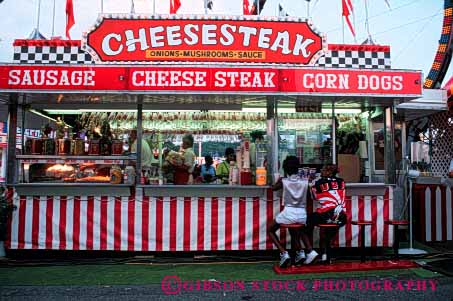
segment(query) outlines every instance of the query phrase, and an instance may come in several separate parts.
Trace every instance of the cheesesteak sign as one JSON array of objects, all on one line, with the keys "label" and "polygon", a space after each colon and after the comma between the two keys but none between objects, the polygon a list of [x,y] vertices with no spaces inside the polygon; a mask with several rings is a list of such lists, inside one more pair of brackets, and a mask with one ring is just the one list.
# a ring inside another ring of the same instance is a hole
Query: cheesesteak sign
[{"label": "cheesesteak sign", "polygon": [[226,92],[231,94],[248,92],[272,94],[277,93],[367,95],[385,96],[392,95],[421,95],[421,72],[411,71],[386,71],[335,69],[316,69],[312,68],[294,69],[256,68],[220,68],[216,67],[208,68],[185,67],[103,66],[88,67],[49,66],[33,66],[5,65],[0,67],[0,91],[21,91],[25,90],[48,91],[77,91],[81,92],[100,91],[120,91],[124,92],[143,91],[181,91],[198,93],[211,92]]},{"label": "cheesesteak sign", "polygon": [[191,62],[268,63],[279,63],[305,65],[312,64],[323,54],[325,44],[322,37],[311,28],[306,22],[284,21],[190,19],[123,19],[109,16],[100,19],[96,27],[84,36],[82,47],[93,56],[96,62]]}]

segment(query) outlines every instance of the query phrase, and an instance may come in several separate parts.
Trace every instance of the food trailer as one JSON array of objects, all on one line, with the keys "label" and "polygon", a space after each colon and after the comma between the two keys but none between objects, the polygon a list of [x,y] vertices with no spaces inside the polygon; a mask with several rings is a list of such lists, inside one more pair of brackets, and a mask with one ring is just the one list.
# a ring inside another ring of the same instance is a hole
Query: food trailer
[{"label": "food trailer", "polygon": [[[57,128],[48,128],[40,139],[26,139],[21,154],[8,151],[7,184],[16,191],[13,201],[17,208],[12,215],[7,246],[10,250],[25,249],[140,251],[179,251],[268,250],[274,248],[266,232],[268,226],[281,208],[280,194],[272,192],[271,186],[280,174],[281,163],[288,154],[298,156],[302,173],[318,173],[323,164],[338,163],[347,184],[347,209],[350,219],[370,219],[376,222],[366,231],[366,245],[374,247],[392,246],[393,230],[383,222],[393,218],[394,203],[393,190],[396,182],[395,131],[394,110],[396,105],[422,96],[422,72],[390,69],[390,47],[377,45],[348,45],[328,44],[326,36],[316,30],[311,21],[297,18],[265,18],[249,16],[187,16],[101,15],[95,26],[86,33],[81,41],[45,40],[15,40],[14,45],[14,63],[0,65],[0,93],[9,105],[9,128],[26,127],[17,123],[17,107],[32,108],[57,120]],[[238,174],[226,184],[194,182],[190,185],[174,185],[163,177],[164,149],[177,150],[185,133],[194,134],[197,163],[202,164],[207,153],[220,163],[226,146],[235,148]],[[339,231],[335,245],[341,247],[359,247],[359,229],[349,223]],[[150,166],[142,166],[142,144],[146,142],[153,154]],[[137,129],[136,152],[128,143],[129,132]],[[263,139],[252,141],[252,131],[264,131]],[[257,168],[267,176],[257,181]],[[15,145],[15,135],[9,135],[9,145]],[[315,210],[313,204],[308,204],[308,210]],[[279,234],[284,240],[287,232]],[[315,231],[315,243],[319,234]]]}]

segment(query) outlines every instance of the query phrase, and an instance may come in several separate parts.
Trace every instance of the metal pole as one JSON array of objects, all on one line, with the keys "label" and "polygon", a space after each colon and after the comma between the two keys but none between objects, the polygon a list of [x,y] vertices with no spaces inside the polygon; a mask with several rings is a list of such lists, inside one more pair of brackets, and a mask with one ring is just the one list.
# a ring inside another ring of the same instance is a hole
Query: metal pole
[{"label": "metal pole", "polygon": [[260,0],[257,0],[257,15],[260,15]]},{"label": "metal pole", "polygon": [[[367,145],[368,159],[367,158],[368,164],[368,183],[372,183],[372,175],[374,172],[374,143],[372,142],[374,137],[371,136],[373,136],[371,119],[371,115],[369,113],[368,115],[366,125],[366,140],[368,141]],[[367,170],[365,166],[365,178],[367,175]]]},{"label": "metal pole", "polygon": [[134,0],[131,0],[131,8],[130,12],[131,14],[135,14],[135,9]]},{"label": "metal pole", "polygon": [[384,115],[384,138],[385,154],[384,158],[385,178],[385,184],[395,184],[396,182],[395,158],[394,137],[394,123],[393,104],[392,106],[385,108]]},{"label": "metal pole", "polygon": [[[26,126],[25,122],[26,118],[26,112],[25,107],[23,104],[21,107],[21,113],[22,117],[21,124],[21,154],[25,154],[25,130]],[[23,101],[22,103],[24,103]]]},{"label": "metal pole", "polygon": [[[274,174],[279,172],[279,155],[278,151],[279,147],[279,142],[278,121],[278,111],[277,98],[273,96],[273,102],[274,114],[273,121],[274,133],[272,146],[273,148],[273,159],[272,159],[274,163],[273,166],[273,172]],[[273,179],[276,180],[278,179]]]},{"label": "metal pole", "polygon": [[208,13],[207,0],[204,0],[204,7],[205,15],[209,14]]},{"label": "metal pole", "polygon": [[104,11],[104,7],[103,2],[105,1],[101,0],[101,12],[103,15]]},{"label": "metal pole", "polygon": [[310,17],[310,1],[308,0],[307,3],[307,19],[311,18]]},{"label": "metal pole", "polygon": [[370,32],[369,23],[368,6],[368,4],[367,0],[365,0],[365,4],[366,20],[366,26],[368,37],[371,41],[371,36]]},{"label": "metal pole", "polygon": [[143,134],[142,125],[143,103],[143,95],[139,95],[138,97],[137,106],[137,146],[136,153],[137,157],[136,164],[136,183],[140,184],[141,179],[142,165],[142,138]]},{"label": "metal pole", "polygon": [[7,167],[6,182],[9,186],[15,184],[16,180],[16,146],[17,124],[17,118],[18,98],[18,94],[10,94],[9,98],[8,111],[8,134],[7,157]]},{"label": "metal pole", "polygon": [[335,107],[335,97],[332,102],[332,164],[337,164],[337,154],[336,145],[336,126]]},{"label": "metal pole", "polygon": [[345,33],[344,22],[344,18],[342,15],[342,39],[344,45],[345,42]]},{"label": "metal pole", "polygon": [[53,3],[53,13],[52,28],[52,37],[56,36],[55,35],[55,21],[56,5],[56,0],[54,0]]},{"label": "metal pole", "polygon": [[36,26],[37,32],[39,32],[40,22],[40,12],[41,0],[38,0],[37,13],[37,19],[36,23],[37,21]]},{"label": "metal pole", "polygon": [[413,186],[413,182],[415,178],[409,174],[408,178],[409,182],[409,235],[409,248],[403,249],[401,249],[397,252],[400,254],[411,255],[415,255],[426,254],[427,252],[423,250],[413,248],[413,195],[412,190]]},{"label": "metal pole", "polygon": [[154,0],[153,1],[153,15],[155,15],[156,5],[156,1]]},{"label": "metal pole", "polygon": [[267,126],[268,148],[268,152],[267,159],[268,163],[267,172],[269,179],[273,179],[273,184],[277,179],[273,178],[275,174],[278,173],[278,142],[277,121],[276,123],[277,117],[277,108],[276,104],[275,97],[271,96],[267,96]]},{"label": "metal pole", "polygon": [[411,250],[413,247],[413,224],[412,220],[413,218],[412,207],[413,203],[412,194],[412,190],[413,182],[411,178],[409,178],[409,190],[410,188],[409,194],[410,192],[409,198],[410,196],[409,203],[409,244],[410,242],[409,247]]},{"label": "metal pole", "polygon": [[[352,11],[353,19],[353,21],[354,29],[358,28],[356,26],[356,20],[354,11]],[[355,36],[354,34],[354,42],[357,44],[356,34]]]}]

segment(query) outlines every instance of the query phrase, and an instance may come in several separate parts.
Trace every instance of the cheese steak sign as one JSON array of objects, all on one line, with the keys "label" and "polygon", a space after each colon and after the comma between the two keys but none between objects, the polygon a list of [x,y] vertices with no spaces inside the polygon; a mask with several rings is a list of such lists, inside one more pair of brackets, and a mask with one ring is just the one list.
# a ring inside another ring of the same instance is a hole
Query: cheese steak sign
[{"label": "cheese steak sign", "polygon": [[313,65],[323,52],[323,38],[305,22],[236,20],[156,19],[130,19],[102,18],[96,27],[84,37],[83,47],[99,62],[204,62],[278,63],[308,65]]},{"label": "cheese steak sign", "polygon": [[408,95],[412,96],[421,95],[421,72],[413,71],[380,71],[366,70],[301,68],[297,69],[256,68],[182,67],[106,66],[83,67],[53,66],[32,66],[6,65],[0,67],[0,91],[22,91],[27,90],[64,92],[77,91],[81,92],[100,91],[123,92],[144,91],[177,91],[191,93],[225,92],[230,94],[247,93],[258,93],[269,94],[278,93],[348,95],[403,96]]}]

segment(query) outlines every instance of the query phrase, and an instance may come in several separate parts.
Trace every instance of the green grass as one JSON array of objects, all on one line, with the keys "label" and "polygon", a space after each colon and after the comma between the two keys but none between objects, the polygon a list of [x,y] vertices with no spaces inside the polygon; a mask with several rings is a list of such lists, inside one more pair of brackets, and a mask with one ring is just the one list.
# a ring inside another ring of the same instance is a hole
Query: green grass
[{"label": "green grass", "polygon": [[210,279],[223,280],[241,280],[245,281],[275,279],[305,279],[370,277],[374,276],[381,277],[393,277],[398,276],[408,278],[421,277],[426,278],[436,277],[440,275],[418,268],[414,269],[344,273],[333,273],[294,275],[276,275],[272,269],[273,263],[228,263],[224,264],[151,264],[147,265],[141,264],[91,265],[47,266],[19,267],[0,267],[0,285],[128,285],[143,285],[160,283],[163,277],[170,275],[176,275],[183,280],[206,280]]}]

